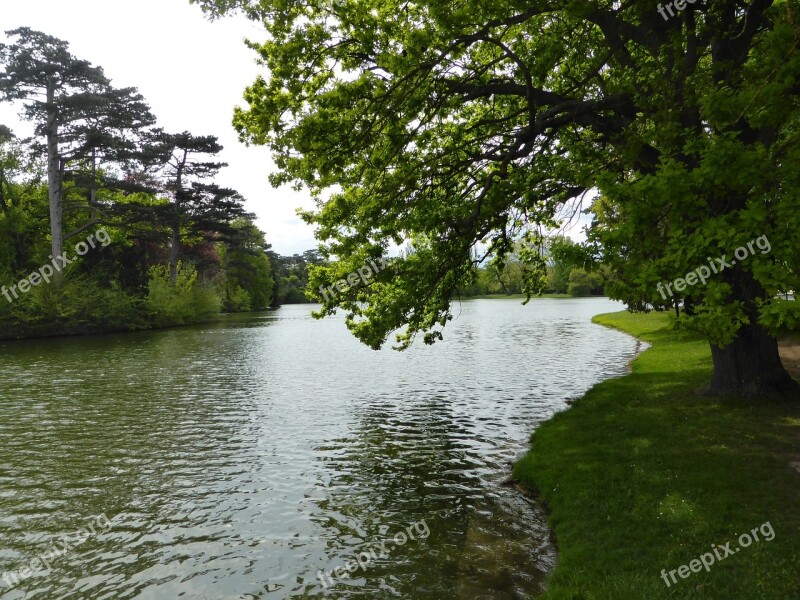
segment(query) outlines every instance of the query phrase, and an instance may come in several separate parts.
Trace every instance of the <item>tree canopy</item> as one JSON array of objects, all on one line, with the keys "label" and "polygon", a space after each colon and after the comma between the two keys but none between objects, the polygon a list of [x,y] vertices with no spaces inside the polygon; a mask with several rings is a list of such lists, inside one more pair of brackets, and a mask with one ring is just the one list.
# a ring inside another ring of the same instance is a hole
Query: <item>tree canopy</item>
[{"label": "tree canopy", "polygon": [[[0,44],[0,63],[4,68],[0,73],[0,100],[22,101],[26,118],[34,122],[36,135],[46,140],[41,151],[47,158],[51,248],[52,256],[57,257],[63,254],[64,241],[97,223],[96,219],[89,220],[72,232],[65,234],[64,182],[68,174],[68,167],[90,159],[91,188],[94,189],[98,161],[129,162],[150,153],[140,149],[138,135],[156,121],[149,108],[135,88],[115,89],[102,69],[72,55],[67,42],[27,27],[5,32],[14,42],[10,44]],[[59,271],[53,279],[59,286],[62,282],[62,275]]]},{"label": "tree canopy", "polygon": [[[265,237],[244,209],[242,196],[235,190],[218,185],[214,179],[225,164],[214,159],[222,149],[216,137],[166,133],[156,127],[156,119],[135,87],[115,88],[102,69],[72,55],[67,42],[25,27],[7,32],[11,43],[0,45],[0,101],[13,102],[34,125],[34,139],[18,140],[7,126],[0,126],[0,240],[0,276],[3,284],[0,305],[0,337],[102,331],[189,323],[218,314],[221,308],[233,312],[266,308],[275,302],[274,278],[278,267],[270,262]],[[81,235],[104,241],[83,252],[66,246],[68,239]],[[51,262],[65,268],[40,267]]]},{"label": "tree canopy", "polygon": [[235,123],[243,139],[272,148],[279,170],[271,182],[307,186],[319,199],[319,209],[305,215],[339,266],[312,285],[325,285],[386,252],[390,245],[412,241],[414,252],[392,262],[379,276],[325,302],[323,313],[346,309],[350,329],[365,343],[377,348],[402,327],[401,348],[421,331],[430,343],[441,337],[455,289],[470,278],[474,250],[480,242],[501,257],[522,237],[528,245],[529,293],[535,293],[542,280],[542,235],[565,203],[595,189],[606,209],[596,225],[600,253],[617,264],[626,259],[637,267],[618,280],[620,295],[639,298],[645,305],[660,302],[656,287],[763,234],[775,241],[771,254],[740,263],[692,292],[695,325],[711,340],[716,372],[713,392],[795,388],[780,365],[774,336],[786,322],[797,322],[797,309],[775,299],[777,291],[798,287],[798,83],[800,34],[792,0],[710,0],[691,4],[666,22],[651,3],[571,0],[426,3],[375,0],[329,4],[231,0],[195,0],[215,16],[239,8],[265,25],[266,41],[250,42],[268,72],[246,90],[247,108],[236,110]]}]

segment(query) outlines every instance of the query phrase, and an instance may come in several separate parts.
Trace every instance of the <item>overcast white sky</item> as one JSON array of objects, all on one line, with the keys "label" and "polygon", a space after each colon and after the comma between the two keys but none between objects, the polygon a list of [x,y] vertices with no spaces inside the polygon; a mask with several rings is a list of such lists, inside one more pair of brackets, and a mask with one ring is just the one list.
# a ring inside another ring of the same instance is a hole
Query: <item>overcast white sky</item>
[{"label": "overcast white sky", "polygon": [[[248,200],[247,209],[258,216],[257,222],[276,252],[289,255],[317,247],[313,231],[296,216],[295,208],[314,208],[308,195],[285,189],[275,190],[268,184],[267,175],[275,169],[267,149],[240,144],[231,123],[234,105],[245,105],[242,96],[245,87],[254,81],[259,68],[255,63],[255,53],[244,46],[243,39],[264,39],[263,29],[241,17],[231,17],[214,22],[207,21],[199,7],[186,0],[1,0],[0,31],[27,26],[68,41],[73,54],[102,67],[117,87],[137,87],[149,103],[163,128],[174,133],[186,130],[199,135],[217,135],[225,148],[221,159],[231,165],[220,174],[219,183],[239,190]],[[21,136],[29,135],[30,126],[19,121],[16,108],[0,103],[0,124],[6,124]]]}]

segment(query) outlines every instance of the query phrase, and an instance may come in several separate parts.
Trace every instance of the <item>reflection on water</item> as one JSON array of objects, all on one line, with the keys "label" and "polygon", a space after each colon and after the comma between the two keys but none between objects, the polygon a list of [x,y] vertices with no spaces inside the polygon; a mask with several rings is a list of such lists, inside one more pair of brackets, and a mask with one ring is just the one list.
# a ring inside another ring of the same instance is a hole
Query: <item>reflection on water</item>
[{"label": "reflection on water", "polygon": [[[313,321],[308,307],[288,306],[273,314],[233,318],[211,326],[100,337],[4,343],[0,392],[0,599],[215,599],[385,598],[494,600],[535,598],[556,558],[541,509],[527,497],[502,484],[536,426],[600,379],[622,373],[637,347],[630,337],[590,324],[590,316],[619,308],[605,299],[537,300],[525,308],[515,301],[485,300],[462,303],[441,344],[416,346],[404,353],[371,351],[350,338],[340,319]],[[12,589],[2,576],[25,568],[61,534],[77,531],[92,517],[105,513],[112,526],[94,535]],[[431,532],[428,538],[411,540],[325,590],[317,573],[336,569],[423,520]]]}]

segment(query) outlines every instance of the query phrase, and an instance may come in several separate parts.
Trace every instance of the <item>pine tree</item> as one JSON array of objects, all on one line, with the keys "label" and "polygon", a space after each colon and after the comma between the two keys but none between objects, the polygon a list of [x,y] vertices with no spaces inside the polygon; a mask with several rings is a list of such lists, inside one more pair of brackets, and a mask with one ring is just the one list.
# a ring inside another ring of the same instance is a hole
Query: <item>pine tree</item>
[{"label": "pine tree", "polygon": [[163,173],[163,190],[169,194],[171,200],[166,217],[171,231],[170,250],[170,277],[172,281],[176,280],[183,230],[189,228],[187,233],[205,237],[214,234],[233,234],[232,223],[237,217],[249,216],[243,208],[244,199],[237,191],[219,186],[209,181],[228,164],[211,160],[224,149],[215,136],[195,136],[188,132],[178,134],[165,134],[162,139],[166,147],[171,148],[171,156]]},{"label": "pine tree", "polygon": [[[89,228],[98,222],[96,213],[93,219],[69,234],[64,234],[64,183],[70,167],[91,161],[90,203],[94,200],[95,178],[99,161],[124,162],[136,159],[142,152],[138,138],[143,131],[155,122],[148,106],[134,88],[115,89],[101,68],[71,54],[67,42],[32,29],[24,27],[5,32],[14,42],[10,44],[0,44],[0,64],[6,68],[0,72],[0,99],[23,102],[25,117],[35,123],[37,136],[44,138],[47,163],[52,256],[62,256],[65,240]],[[53,281],[57,286],[63,282],[63,274],[59,272]]]}]

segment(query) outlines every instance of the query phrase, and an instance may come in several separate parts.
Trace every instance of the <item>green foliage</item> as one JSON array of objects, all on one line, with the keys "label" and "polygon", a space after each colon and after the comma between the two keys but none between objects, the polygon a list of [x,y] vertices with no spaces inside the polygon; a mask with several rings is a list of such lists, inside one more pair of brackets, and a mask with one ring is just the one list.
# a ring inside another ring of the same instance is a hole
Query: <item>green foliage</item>
[{"label": "green foliage", "polygon": [[171,276],[174,280],[182,245],[187,244],[198,247],[214,235],[238,237],[243,230],[234,224],[252,218],[243,208],[244,198],[235,190],[217,185],[213,179],[226,164],[214,160],[223,149],[216,136],[196,136],[187,131],[179,134],[162,134],[158,136],[168,157],[161,176],[161,184],[157,190],[171,200],[158,211],[170,228],[170,260]]},{"label": "green foliage", "polygon": [[557,236],[547,241],[547,251],[538,252],[537,247],[541,242],[518,244],[517,251],[507,254],[502,260],[492,260],[484,267],[475,267],[469,283],[459,289],[459,297],[469,297],[491,295],[523,295],[526,299],[543,293],[554,294],[569,294],[575,296],[603,295],[603,277],[598,273],[589,273],[581,267],[588,265],[595,266],[593,260],[587,253],[586,249],[566,237]]},{"label": "green foliage", "polygon": [[[593,262],[607,265],[607,292],[636,309],[666,308],[685,299],[699,307],[693,324],[718,344],[745,322],[720,309],[739,301],[750,323],[770,313],[771,297],[799,287],[800,109],[800,34],[791,2],[751,3],[746,11],[734,0],[690,5],[667,23],[648,2],[574,2],[411,4],[397,0],[320,5],[262,0],[194,0],[215,16],[239,8],[267,29],[264,43],[251,43],[268,72],[245,91],[248,107],[235,112],[235,124],[244,140],[271,148],[279,169],[272,183],[306,186],[321,202],[303,217],[317,228],[326,253],[351,269],[366,257],[384,256],[390,246],[413,242],[414,252],[393,262],[391,269],[371,285],[340,294],[324,306],[324,315],[344,308],[354,333],[368,346],[381,346],[392,331],[406,327],[410,336],[426,331],[434,341],[450,317],[450,299],[476,283],[474,248],[487,247],[502,275],[503,260],[527,237],[521,263],[531,266],[523,289],[527,294],[543,289],[541,262],[548,254],[537,241],[539,232],[553,230],[564,204],[593,189],[600,190],[588,246]],[[687,297],[660,299],[656,285],[684,276],[711,257],[722,256],[760,235],[768,235],[774,249],[714,278],[727,288],[727,295],[707,295],[696,286]],[[567,269],[550,264],[549,286],[561,289]],[[732,318],[717,336],[719,318]],[[589,262],[571,265],[591,271]]]},{"label": "green foliage", "polygon": [[[171,135],[152,128],[156,120],[135,88],[114,89],[102,69],[70,54],[68,42],[25,27],[8,32],[9,43],[0,45],[0,99],[20,103],[27,117],[37,125],[36,136],[47,138],[46,153],[38,140],[19,141],[7,127],[0,127],[0,277],[9,287],[58,255],[74,256],[73,245],[100,225],[112,232],[113,244],[95,248],[65,269],[66,286],[55,273],[51,284],[39,287],[12,304],[0,305],[0,328],[6,336],[77,333],[189,323],[217,314],[223,297],[228,310],[264,309],[273,303],[274,283],[265,239],[244,211],[240,194],[211,180],[225,164],[210,161],[222,149],[215,137],[184,133]],[[163,281],[158,265],[168,262],[176,269],[182,252],[194,264],[170,285]]]},{"label": "green foliage", "polygon": [[291,257],[285,257],[273,252],[269,253],[275,283],[274,292],[273,306],[279,306],[285,304],[298,304],[312,302],[316,297],[314,290],[318,291],[319,283],[312,283],[317,280],[311,277],[312,267],[327,264],[317,250],[309,250],[300,255],[296,254]]},{"label": "green foliage", "polygon": [[700,332],[718,346],[723,347],[733,342],[740,326],[750,322],[743,305],[740,301],[732,303],[714,306],[704,303],[695,308],[692,316],[683,316],[675,325],[679,328],[683,327]]},{"label": "green foliage", "polygon": [[45,284],[33,288],[9,304],[3,297],[0,306],[0,334],[4,337],[26,337],[30,336],[80,334],[146,328],[149,323],[140,300],[127,294],[116,285],[108,287],[88,276],[79,275],[69,279],[61,289]]},{"label": "green foliage", "polygon": [[800,302],[795,300],[791,301],[779,298],[776,298],[763,307],[760,313],[760,324],[775,332],[780,335],[800,332]]},{"label": "green foliage", "polygon": [[224,311],[233,313],[242,312],[250,312],[253,308],[252,300],[249,293],[238,285],[234,285],[228,284],[226,291],[226,295],[222,306]]},{"label": "green foliage", "polygon": [[566,265],[562,263],[557,263],[548,268],[547,287],[549,292],[562,294],[568,292],[569,282],[569,278],[571,269]]},{"label": "green foliage", "polygon": [[570,296],[577,297],[583,297],[602,293],[602,279],[597,273],[587,273],[584,269],[576,268],[570,271],[568,292]]},{"label": "green foliage", "polygon": [[187,324],[202,321],[220,313],[221,301],[213,285],[199,281],[197,270],[192,266],[179,263],[175,281],[171,280],[169,266],[159,265],[151,268],[146,305],[153,318],[155,325],[160,327]]},{"label": "green foliage", "polygon": [[[110,162],[130,172],[134,163],[148,161],[153,154],[146,141],[148,137],[144,130],[154,125],[155,119],[148,106],[135,88],[114,89],[102,69],[72,55],[67,42],[25,26],[5,32],[11,43],[0,45],[0,99],[22,103],[25,117],[34,123],[36,137],[45,138],[45,147],[35,149],[38,154],[46,156],[52,257],[63,255],[65,239],[73,235],[64,226],[70,222],[70,211],[83,212],[77,232],[98,223],[98,205],[94,192],[102,180],[106,188],[118,184],[109,171],[99,178],[98,167]],[[76,203],[69,195],[75,191],[77,181],[82,179],[89,191],[88,198]],[[55,273],[54,284],[59,288],[63,283],[63,273]],[[2,180],[0,176],[0,204],[5,209]],[[87,223],[86,213],[93,217]]]},{"label": "green foliage", "polygon": [[224,310],[231,312],[243,312],[251,310],[265,310],[272,305],[275,284],[273,278],[271,261],[267,253],[269,247],[262,232],[248,219],[238,219],[233,222],[230,242],[220,245],[219,251],[224,258],[227,283],[225,295]]},{"label": "green foliage", "polygon": [[514,294],[522,294],[524,285],[524,266],[517,255],[509,255],[502,258],[496,257],[481,271],[483,281],[488,293],[509,295]]},{"label": "green foliage", "polygon": [[463,298],[468,298],[480,296],[486,296],[498,293],[494,289],[489,275],[487,269],[477,267],[473,267],[468,278],[457,291],[457,296]]}]

